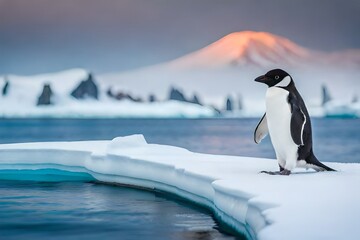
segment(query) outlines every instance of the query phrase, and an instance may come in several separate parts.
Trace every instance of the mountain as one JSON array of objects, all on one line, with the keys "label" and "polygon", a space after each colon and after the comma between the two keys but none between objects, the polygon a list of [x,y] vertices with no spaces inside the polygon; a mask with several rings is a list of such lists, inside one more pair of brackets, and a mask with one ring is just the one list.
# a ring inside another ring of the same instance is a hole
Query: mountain
[{"label": "mountain", "polygon": [[283,37],[275,35],[270,33],[262,32],[245,31],[232,33],[205,47],[204,48],[172,61],[168,64],[175,69],[206,68],[218,68],[230,66],[239,67],[253,67],[266,68],[275,67],[280,65],[290,67],[303,67],[311,64],[322,65],[339,64],[343,66],[353,66],[360,67],[360,50],[345,51],[343,52],[328,53],[307,49],[298,45]]},{"label": "mountain", "polygon": [[278,64],[296,65],[310,59],[311,55],[310,51],[297,45],[285,38],[268,33],[262,32],[256,32],[247,31],[241,32],[232,33],[224,37],[210,45],[202,49],[170,62],[171,67],[184,69],[189,68],[206,68],[213,67],[236,66],[241,67],[250,66],[254,66],[263,68],[272,66]]},{"label": "mountain", "polygon": [[328,53],[302,47],[283,37],[264,32],[245,31],[232,33],[199,50],[169,62],[127,72],[107,74],[101,77],[106,84],[113,86],[117,85],[127,89],[131,92],[146,96],[150,91],[165,100],[169,87],[175,86],[187,93],[189,97],[194,94],[199,95],[205,104],[214,105],[218,108],[223,108],[226,98],[229,94],[235,96],[242,95],[244,99],[244,112],[260,114],[264,111],[264,103],[265,87],[253,81],[257,76],[261,75],[274,68],[282,68],[292,75],[298,88],[309,105],[320,105],[321,99],[321,87],[324,82],[333,93],[334,97],[350,102],[351,96],[360,94],[360,50],[352,50]]}]

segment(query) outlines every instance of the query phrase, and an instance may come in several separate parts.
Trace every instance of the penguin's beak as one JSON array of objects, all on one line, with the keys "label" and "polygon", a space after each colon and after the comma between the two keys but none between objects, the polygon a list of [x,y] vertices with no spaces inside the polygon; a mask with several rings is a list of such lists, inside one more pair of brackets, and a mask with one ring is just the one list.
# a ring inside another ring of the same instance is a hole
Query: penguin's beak
[{"label": "penguin's beak", "polygon": [[266,83],[267,80],[268,82],[269,78],[267,76],[263,75],[258,77],[254,80],[257,82],[264,83]]}]

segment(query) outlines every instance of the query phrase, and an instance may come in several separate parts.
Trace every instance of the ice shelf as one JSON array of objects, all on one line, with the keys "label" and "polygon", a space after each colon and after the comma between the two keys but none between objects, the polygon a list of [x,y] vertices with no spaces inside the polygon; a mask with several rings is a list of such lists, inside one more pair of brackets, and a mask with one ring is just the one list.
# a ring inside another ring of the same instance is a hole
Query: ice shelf
[{"label": "ice shelf", "polygon": [[[83,172],[102,182],[123,184],[157,190],[175,194],[211,209],[217,218],[252,239],[357,239],[360,234],[360,164],[325,163],[339,171],[318,173],[300,169],[289,176],[272,176],[258,173],[262,170],[277,170],[277,162],[269,159],[201,154],[191,152],[185,149],[166,145],[148,144],[142,135],[134,135],[126,137],[119,137],[109,141],[55,142],[8,144],[0,145],[0,179],[7,179],[14,170],[24,170],[46,175],[46,169],[55,169],[68,174],[65,179],[84,180]],[[29,180],[29,178],[13,174],[10,179]],[[74,173],[73,178],[69,178],[69,173]]]}]

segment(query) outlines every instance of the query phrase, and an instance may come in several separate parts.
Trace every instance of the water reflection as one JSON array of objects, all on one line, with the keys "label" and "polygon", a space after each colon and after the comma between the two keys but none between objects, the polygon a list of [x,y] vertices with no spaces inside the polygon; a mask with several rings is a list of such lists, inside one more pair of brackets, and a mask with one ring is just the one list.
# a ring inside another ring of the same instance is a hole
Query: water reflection
[{"label": "water reflection", "polygon": [[150,239],[168,239],[172,240],[193,239],[215,239],[224,240],[237,238],[223,233],[217,230],[218,226],[211,216],[206,210],[198,208],[173,198],[167,198],[162,194],[143,191],[126,188],[89,183],[77,183],[71,182],[51,183],[8,181],[0,181],[0,233],[1,239],[53,239],[123,239],[127,240]]}]

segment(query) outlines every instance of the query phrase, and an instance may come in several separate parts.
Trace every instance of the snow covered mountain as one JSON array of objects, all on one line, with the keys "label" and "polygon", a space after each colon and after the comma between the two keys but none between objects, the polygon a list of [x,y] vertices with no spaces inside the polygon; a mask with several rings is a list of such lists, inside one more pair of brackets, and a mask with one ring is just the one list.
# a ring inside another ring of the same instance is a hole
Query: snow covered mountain
[{"label": "snow covered mountain", "polygon": [[177,86],[190,95],[196,93],[206,104],[215,105],[219,108],[224,108],[226,96],[232,96],[233,100],[242,97],[245,115],[260,115],[264,110],[264,103],[265,87],[252,81],[258,76],[274,68],[282,68],[292,75],[300,92],[310,106],[319,106],[321,101],[321,85],[326,84],[333,94],[334,98],[347,102],[356,95],[360,95],[360,50],[355,50],[329,53],[307,49],[296,44],[285,38],[264,32],[258,32],[244,31],[230,34],[204,48],[169,62],[127,72],[102,75],[102,78],[106,84],[120,86],[140,95],[145,95],[151,92],[162,98],[166,98],[167,91],[170,86]]},{"label": "snow covered mountain", "polygon": [[247,66],[264,68],[269,67],[273,67],[279,64],[295,65],[302,64],[306,61],[311,59],[311,53],[307,49],[303,48],[284,38],[267,33],[261,32],[253,32],[247,31],[245,32],[238,32],[230,34],[224,37],[210,45],[200,50],[173,61],[169,64],[175,68],[199,68],[217,67],[234,66],[243,67]]},{"label": "snow covered mountain", "polygon": [[245,31],[232,33],[224,37],[210,45],[204,48],[168,63],[173,67],[185,69],[194,68],[224,67],[228,66],[243,67],[251,67],[268,68],[280,66],[293,67],[307,66],[311,64],[315,64],[323,66],[329,64],[339,64],[344,67],[360,67],[360,50],[346,51],[342,52],[328,53],[307,49],[298,45],[283,37],[264,32],[259,32]]}]

